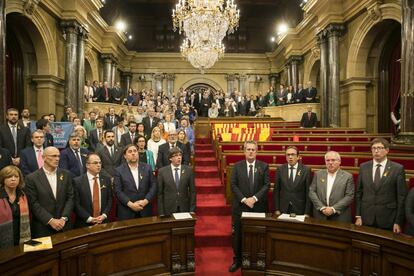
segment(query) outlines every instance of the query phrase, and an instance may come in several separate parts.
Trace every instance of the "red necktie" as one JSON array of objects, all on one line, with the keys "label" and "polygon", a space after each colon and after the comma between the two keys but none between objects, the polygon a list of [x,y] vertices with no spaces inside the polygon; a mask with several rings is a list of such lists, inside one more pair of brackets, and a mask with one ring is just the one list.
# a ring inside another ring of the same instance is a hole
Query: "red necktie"
[{"label": "red necktie", "polygon": [[41,150],[38,149],[37,152],[37,159],[38,167],[39,169],[43,167],[44,163],[42,156]]},{"label": "red necktie", "polygon": [[100,193],[99,189],[98,180],[97,182],[97,177],[94,177],[93,190],[93,194],[92,198],[93,204],[93,217],[98,217],[100,214],[99,194]]}]

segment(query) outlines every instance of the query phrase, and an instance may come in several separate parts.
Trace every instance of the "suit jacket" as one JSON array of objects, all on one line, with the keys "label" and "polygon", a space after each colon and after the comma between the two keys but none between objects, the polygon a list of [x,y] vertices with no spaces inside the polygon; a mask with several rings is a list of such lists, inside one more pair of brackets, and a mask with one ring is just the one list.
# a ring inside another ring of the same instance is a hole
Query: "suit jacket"
[{"label": "suit jacket", "polygon": [[309,120],[308,113],[309,112],[304,112],[306,113],[303,113],[300,123],[301,127],[309,128],[316,127],[317,125],[317,117],[316,113],[312,112],[311,114],[311,118]]},{"label": "suit jacket", "polygon": [[0,147],[5,148],[11,153],[12,157],[16,157],[20,156],[20,151],[25,148],[31,146],[31,142],[30,131],[28,128],[17,125],[17,152],[15,152],[15,148],[14,141],[11,131],[7,123],[0,126]]},{"label": "suit jacket", "polygon": [[[157,184],[150,165],[143,163],[139,163],[138,169],[139,179],[139,184],[138,189],[128,164],[125,163],[115,169],[114,182],[114,189],[117,199],[117,213],[119,220],[131,219],[136,217],[136,213],[127,206],[128,201],[134,202],[140,200],[146,199],[150,202],[156,194]],[[152,211],[151,202],[144,207],[140,214],[143,217],[152,216]]]},{"label": "suit jacket", "polygon": [[[307,102],[314,102],[315,100],[315,98],[317,94],[317,89],[314,87],[310,87],[304,90],[304,100]],[[305,99],[307,98],[312,98],[309,100]]]},{"label": "suit jacket", "polygon": [[[96,129],[91,130],[89,134],[89,138],[90,146],[91,151],[96,151],[98,148],[98,146],[100,143],[98,132],[98,129],[94,128]],[[104,129],[102,129],[102,135],[104,135]]]},{"label": "suit jacket", "polygon": [[21,151],[20,156],[20,162],[19,167],[21,170],[24,176],[25,176],[39,169],[37,161],[37,155],[35,151],[33,146],[25,148]]},{"label": "suit jacket", "polygon": [[[92,225],[86,222],[89,217],[93,217],[93,204],[91,191],[87,174],[86,173],[76,178],[75,177],[73,182],[74,186],[74,209],[76,214],[75,227],[84,227]],[[112,207],[112,203],[111,178],[101,175],[99,175],[100,188],[100,192],[101,210],[100,215],[104,214],[108,217]],[[104,223],[108,222],[107,218]]]},{"label": "suit jacket", "polygon": [[196,208],[196,193],[194,179],[194,174],[191,167],[182,164],[181,168],[179,186],[177,190],[171,166],[165,166],[158,171],[158,215],[170,215],[177,211],[178,206],[180,212],[195,212]]},{"label": "suit jacket", "polygon": [[7,149],[3,148],[0,147],[0,170],[7,166],[12,164],[11,154],[10,153]]},{"label": "suit jacket", "polygon": [[[157,168],[161,168],[170,164],[171,163],[168,157],[170,148],[170,144],[168,142],[166,143],[159,146],[159,147],[157,159]],[[182,157],[182,164],[187,165],[189,165],[190,161],[190,159],[191,151],[188,150],[188,146],[183,145],[182,143],[177,141],[176,146],[180,148],[183,152]]]},{"label": "suit jacket", "polygon": [[[59,219],[63,217],[70,219],[70,216],[73,209],[74,194],[71,174],[66,170],[58,168],[57,173],[56,199],[54,196],[50,185],[43,169],[38,170],[28,175],[25,180],[26,184],[25,191],[28,197],[30,206],[30,210],[32,214],[31,229],[32,238],[36,238],[51,235],[57,233],[57,232],[47,224],[51,218]],[[63,232],[72,228],[70,220],[66,222]]]},{"label": "suit jacket", "polygon": [[404,203],[407,192],[407,186],[405,180],[405,171],[402,165],[388,160],[386,165],[378,187],[373,182],[373,176],[372,172],[373,168],[373,160],[361,164],[358,179],[358,186],[356,194],[356,215],[361,216],[363,225],[374,225],[374,220],[379,228],[388,229],[392,229],[394,223],[403,226],[404,222]]},{"label": "suit jacket", "polygon": [[88,150],[81,148],[79,149],[81,158],[82,166],[82,172],[80,166],[80,165],[73,151],[70,147],[68,147],[61,151],[61,153],[59,163],[59,168],[65,169],[69,171],[72,175],[72,177],[76,177],[81,175],[82,173],[86,172],[86,157],[88,153]]},{"label": "suit jacket", "polygon": [[117,126],[119,118],[117,115],[114,115],[113,122],[114,120],[113,124],[111,120],[111,115],[110,117],[109,115],[104,117],[104,127],[102,127],[106,130],[110,130],[114,127]]},{"label": "suit jacket", "polygon": [[102,170],[108,175],[112,177],[115,173],[115,168],[120,166],[123,159],[123,152],[121,147],[118,147],[114,146],[114,155],[111,159],[110,153],[107,147],[103,146],[104,147],[99,148],[96,153],[99,155],[102,163]]},{"label": "suit jacket", "polygon": [[333,207],[335,209],[336,213],[327,218],[320,210],[323,206],[328,206],[326,198],[327,188],[327,177],[328,175],[327,170],[321,170],[315,173],[309,191],[309,197],[314,205],[313,216],[318,219],[325,220],[352,222],[351,210],[350,206],[354,198],[354,184],[352,174],[339,169],[332,187],[329,199],[329,207]]},{"label": "suit jacket", "polygon": [[[234,166],[231,177],[231,187],[233,196],[232,203],[232,213],[234,217],[240,217],[242,212],[267,212],[267,195],[269,187],[270,182],[269,177],[269,169],[268,164],[258,160],[257,159],[255,164],[254,179],[254,191],[252,194],[250,191],[248,179],[246,159],[241,161],[237,162]],[[254,204],[254,206],[251,210],[248,206],[241,202],[242,199],[251,197],[254,196],[259,200]]]},{"label": "suit jacket", "polygon": [[404,233],[414,236],[414,190],[412,187],[409,192],[406,200],[405,209],[406,216],[407,222],[407,227]]},{"label": "suit jacket", "polygon": [[299,163],[297,168],[296,173],[293,184],[292,186],[289,182],[289,166],[287,163],[280,166],[276,172],[275,183],[275,189],[273,195],[273,199],[275,210],[284,213],[288,213],[289,202],[292,202],[292,212],[298,215],[311,214],[311,202],[308,195],[309,193],[309,187],[311,183],[311,173],[310,168]]},{"label": "suit jacket", "polygon": [[[121,135],[121,139],[120,146],[123,147],[124,147],[129,144],[133,144],[133,142],[135,141],[131,140],[131,134],[129,131]],[[134,140],[138,135],[136,131],[134,134]]]},{"label": "suit jacket", "polygon": [[54,146],[54,140],[52,134],[48,133],[46,133],[45,136],[45,141],[43,145],[44,148],[51,146]]},{"label": "suit jacket", "polygon": [[99,102],[111,102],[112,98],[112,92],[110,88],[106,88],[108,93],[108,99],[106,99],[105,94],[106,94],[105,87],[100,87],[98,91],[98,95],[97,100]]},{"label": "suit jacket", "polygon": [[152,123],[150,126],[150,119],[147,115],[147,117],[143,118],[142,122],[144,125],[144,131],[147,137],[151,137],[151,133],[154,127],[157,126],[157,125],[160,120],[159,118],[155,117],[152,118]]}]

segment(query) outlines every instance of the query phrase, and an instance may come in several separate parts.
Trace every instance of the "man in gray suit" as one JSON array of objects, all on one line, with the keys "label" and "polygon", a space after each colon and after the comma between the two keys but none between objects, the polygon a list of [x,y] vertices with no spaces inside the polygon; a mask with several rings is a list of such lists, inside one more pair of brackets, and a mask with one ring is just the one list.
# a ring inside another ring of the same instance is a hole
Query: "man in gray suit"
[{"label": "man in gray suit", "polygon": [[60,154],[58,149],[54,147],[48,147],[43,151],[44,167],[26,176],[26,190],[29,200],[30,208],[32,215],[31,227],[32,233],[32,238],[47,236],[63,231],[70,230],[72,227],[69,219],[74,205],[74,194],[71,174],[66,170],[58,168]]},{"label": "man in gray suit", "polygon": [[[298,215],[311,215],[311,202],[308,195],[309,193],[309,188],[311,181],[311,173],[310,168],[298,162],[300,158],[299,151],[296,146],[289,146],[286,151],[286,158],[287,162],[279,167],[276,173],[275,182],[275,189],[273,195],[273,200],[276,215],[280,215],[282,213],[294,213]],[[289,206],[291,206],[291,210],[289,210]]]},{"label": "man in gray suit", "polygon": [[314,217],[318,219],[325,220],[348,222],[352,221],[351,209],[350,206],[354,197],[354,184],[352,174],[349,173],[340,169],[341,159],[339,153],[332,151],[328,151],[325,155],[326,170],[321,170],[315,173],[312,183],[309,190],[309,196],[314,206]]},{"label": "man in gray suit", "polygon": [[169,215],[178,212],[195,212],[196,206],[196,193],[194,181],[194,175],[191,167],[182,164],[182,152],[180,148],[176,147],[169,150],[169,159],[172,163],[158,170],[158,215]]},{"label": "man in gray suit", "polygon": [[373,160],[361,164],[358,179],[358,186],[356,194],[356,225],[364,225],[393,231],[395,233],[401,233],[401,228],[404,224],[404,203],[407,193],[407,186],[405,180],[405,171],[403,166],[387,159],[387,155],[389,151],[389,145],[388,141],[382,138],[375,138],[371,143],[371,148]]}]

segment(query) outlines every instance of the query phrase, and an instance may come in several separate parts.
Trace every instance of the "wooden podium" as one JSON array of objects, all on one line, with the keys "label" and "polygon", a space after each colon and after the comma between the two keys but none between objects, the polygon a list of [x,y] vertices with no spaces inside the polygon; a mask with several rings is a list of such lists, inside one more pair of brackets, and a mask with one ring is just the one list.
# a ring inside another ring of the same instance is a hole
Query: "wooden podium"
[{"label": "wooden podium", "polygon": [[70,276],[77,275],[158,275],[194,275],[195,268],[194,249],[194,228],[196,219],[177,220],[170,218],[148,217],[77,229],[52,236],[53,249],[49,250],[29,253],[23,253],[23,246],[16,247],[0,251],[0,275],[66,275]]},{"label": "wooden podium", "polygon": [[320,103],[299,103],[297,104],[289,104],[285,105],[268,107],[264,107],[265,116],[266,114],[273,118],[283,118],[284,121],[289,122],[301,121],[303,113],[307,112],[307,106],[312,106],[312,112],[315,112],[319,121],[321,118],[321,110]]},{"label": "wooden podium", "polygon": [[269,214],[265,219],[253,218],[242,218],[242,234],[243,238],[242,253],[242,275],[313,275],[317,276],[326,275],[384,275],[403,276],[414,275],[414,237],[394,234],[391,232],[368,227],[358,227],[354,225],[345,223],[322,221],[307,218],[304,223],[278,220]]}]

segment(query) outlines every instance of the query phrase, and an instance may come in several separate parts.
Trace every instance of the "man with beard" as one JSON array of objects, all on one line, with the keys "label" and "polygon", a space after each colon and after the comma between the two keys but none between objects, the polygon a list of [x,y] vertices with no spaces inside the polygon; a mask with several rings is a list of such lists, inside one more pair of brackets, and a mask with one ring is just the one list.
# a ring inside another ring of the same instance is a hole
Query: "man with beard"
[{"label": "man with beard", "polygon": [[105,144],[104,146],[100,147],[97,151],[102,163],[102,169],[104,173],[112,177],[115,173],[115,168],[121,165],[122,157],[122,147],[115,146],[115,136],[114,131],[110,130],[106,130],[104,134]]}]

